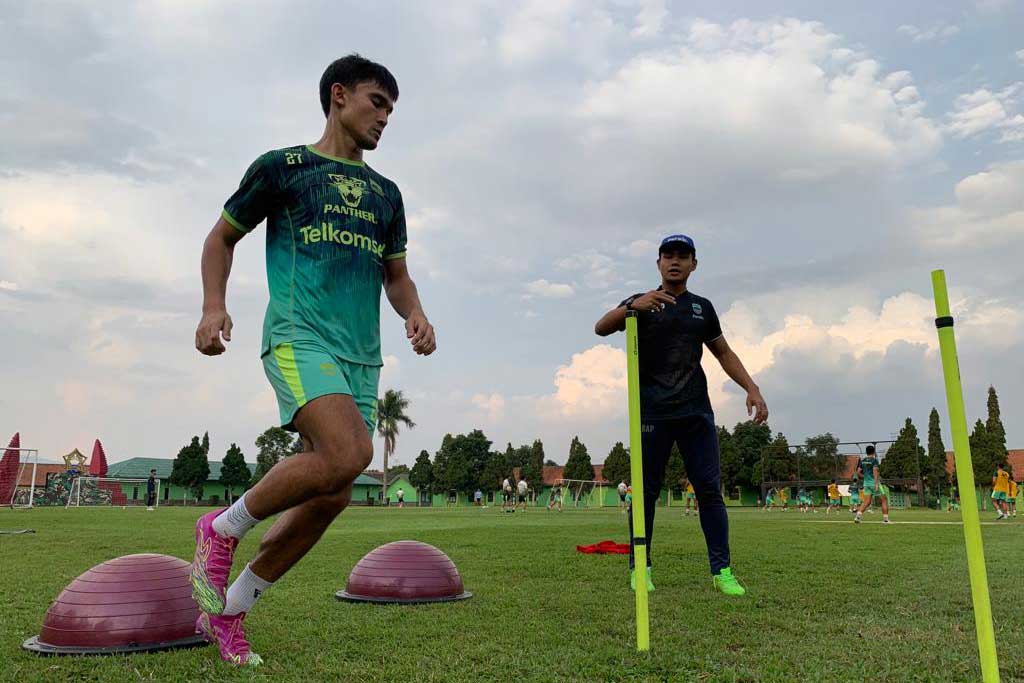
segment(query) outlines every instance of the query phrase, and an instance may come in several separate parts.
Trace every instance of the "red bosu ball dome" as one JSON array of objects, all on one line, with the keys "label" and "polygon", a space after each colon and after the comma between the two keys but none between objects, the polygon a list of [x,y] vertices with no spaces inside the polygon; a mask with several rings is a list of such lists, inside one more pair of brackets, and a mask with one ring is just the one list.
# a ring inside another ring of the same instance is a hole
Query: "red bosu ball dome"
[{"label": "red bosu ball dome", "polygon": [[472,597],[472,593],[465,591],[461,577],[454,564],[445,553],[431,545],[417,541],[405,540],[382,545],[364,556],[355,566],[349,576],[345,590],[336,593],[336,599],[355,602],[396,603],[422,603],[455,601]]},{"label": "red bosu ball dome", "polygon": [[91,568],[68,585],[47,611],[40,634],[25,641],[22,648],[41,654],[108,654],[150,651],[202,645],[206,640],[194,628],[200,611],[191,594],[190,564],[178,558],[159,554],[135,554],[116,558]]}]

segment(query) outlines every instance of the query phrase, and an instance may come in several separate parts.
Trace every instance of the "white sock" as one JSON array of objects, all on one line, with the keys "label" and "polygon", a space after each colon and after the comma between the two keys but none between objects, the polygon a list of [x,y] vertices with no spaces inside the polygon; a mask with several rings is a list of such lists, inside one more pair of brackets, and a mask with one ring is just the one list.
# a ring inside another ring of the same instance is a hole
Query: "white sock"
[{"label": "white sock", "polygon": [[249,613],[257,600],[273,583],[260,578],[252,572],[251,565],[247,565],[227,590],[225,608],[223,614],[228,615],[235,615],[243,612]]},{"label": "white sock", "polygon": [[240,497],[225,511],[216,517],[212,524],[213,529],[218,535],[240,539],[260,521],[251,516],[245,506],[245,493]]}]

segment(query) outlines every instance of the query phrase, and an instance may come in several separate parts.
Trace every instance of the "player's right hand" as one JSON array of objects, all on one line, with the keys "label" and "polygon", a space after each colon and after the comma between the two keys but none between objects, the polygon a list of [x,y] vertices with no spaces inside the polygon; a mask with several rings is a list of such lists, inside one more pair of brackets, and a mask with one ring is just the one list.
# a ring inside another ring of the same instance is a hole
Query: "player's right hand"
[{"label": "player's right hand", "polygon": [[632,303],[632,308],[638,311],[653,313],[662,310],[667,305],[676,303],[675,297],[661,290],[652,290],[634,299]]},{"label": "player's right hand", "polygon": [[231,341],[231,332],[233,324],[230,316],[225,309],[204,313],[196,331],[195,340],[196,347],[202,354],[212,356],[222,354],[226,349],[224,342]]}]

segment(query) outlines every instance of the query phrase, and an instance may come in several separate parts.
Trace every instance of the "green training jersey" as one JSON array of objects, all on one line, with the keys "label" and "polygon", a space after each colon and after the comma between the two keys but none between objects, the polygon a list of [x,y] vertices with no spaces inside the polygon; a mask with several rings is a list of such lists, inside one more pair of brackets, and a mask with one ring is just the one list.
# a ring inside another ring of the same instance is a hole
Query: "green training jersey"
[{"label": "green training jersey", "polygon": [[361,162],[330,157],[307,145],[271,151],[260,156],[248,169],[237,191],[226,202],[222,216],[233,226],[246,234],[267,219],[266,264],[270,297],[264,320],[262,354],[284,342],[315,341],[345,361],[381,367],[380,338],[380,302],[385,260],[405,257],[407,235],[403,200],[396,185]]},{"label": "green training jersey", "polygon": [[874,468],[879,466],[879,460],[874,456],[863,456],[860,461],[860,467],[862,471],[865,484],[870,481],[874,481]]}]

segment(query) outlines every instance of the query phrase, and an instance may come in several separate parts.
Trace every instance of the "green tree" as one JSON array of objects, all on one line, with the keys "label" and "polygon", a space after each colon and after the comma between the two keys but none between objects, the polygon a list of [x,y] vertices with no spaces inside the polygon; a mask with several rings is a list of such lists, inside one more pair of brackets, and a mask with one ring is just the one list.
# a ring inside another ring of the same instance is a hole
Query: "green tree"
[{"label": "green tree", "polygon": [[681,488],[683,479],[686,475],[686,471],[684,459],[676,443],[673,444],[666,466],[665,487],[667,488],[669,497],[669,502],[671,502],[673,494]]},{"label": "green tree", "polygon": [[926,465],[926,472],[928,483],[933,495],[937,497],[946,494],[949,484],[949,477],[946,465],[947,461],[945,448],[942,440],[939,413],[934,406],[929,414],[928,443]]},{"label": "green tree", "polygon": [[611,484],[616,485],[621,481],[631,484],[631,465],[629,452],[622,442],[616,442],[609,452],[605,460],[602,471],[602,477]]},{"label": "green tree", "polygon": [[[585,445],[580,441],[578,436],[574,436],[569,449],[569,456],[562,474],[564,479],[591,481],[595,478],[594,471],[589,454]],[[592,485],[583,485],[577,495],[582,495],[592,490]]]},{"label": "green tree", "polygon": [[1006,467],[1008,460],[1008,456],[1005,429],[1001,421],[999,402],[995,388],[991,385],[988,390],[986,431],[991,460],[991,469],[995,469],[996,465]]},{"label": "green tree", "polygon": [[191,442],[180,450],[173,462],[170,480],[172,484],[185,488],[187,492],[191,492],[195,500],[202,498],[203,486],[209,476],[209,463],[199,436],[193,436]]},{"label": "green tree", "polygon": [[202,439],[201,446],[204,453],[208,459],[210,448],[210,443],[208,431],[205,431]]},{"label": "green tree", "polygon": [[743,461],[741,454],[735,443],[732,435],[726,427],[719,425],[716,429],[720,456],[722,482],[726,492],[731,491],[737,487],[750,486],[750,472]]},{"label": "green tree", "polygon": [[433,466],[435,481],[443,490],[453,490],[470,495],[477,486],[490,454],[491,441],[477,428],[468,434],[454,436],[447,434],[442,441],[442,445],[436,454]]},{"label": "green tree", "polygon": [[385,483],[389,481],[388,475],[389,459],[394,453],[397,435],[399,434],[399,426],[403,425],[410,429],[417,425],[407,416],[406,411],[409,405],[409,400],[404,397],[402,391],[398,390],[388,389],[383,398],[378,399],[377,414],[377,431],[384,441],[383,478]]},{"label": "green tree", "polygon": [[924,450],[920,443],[917,430],[910,417],[908,417],[895,442],[890,446],[880,464],[879,469],[880,474],[883,479],[892,478],[916,478],[922,475],[921,466],[924,455]]},{"label": "green tree", "polygon": [[410,483],[420,492],[432,493],[433,485],[433,467],[431,463],[429,454],[425,449],[421,451],[409,473]]},{"label": "green tree", "polygon": [[537,438],[529,448],[527,460],[521,469],[521,474],[530,484],[535,496],[543,485],[543,476],[544,448],[541,440]]},{"label": "green tree", "polygon": [[546,459],[544,463],[545,466],[550,466],[557,467],[558,463],[551,459]]},{"label": "green tree", "polygon": [[292,453],[293,440],[290,433],[279,426],[273,426],[264,431],[256,440],[255,444],[258,449],[256,470],[253,474],[251,484],[255,485],[278,462]]},{"label": "green tree", "polygon": [[785,481],[795,477],[795,466],[791,467],[791,460],[795,461],[789,448],[788,440],[780,431],[775,437],[763,450],[763,479],[767,481]]},{"label": "green tree", "polygon": [[498,451],[493,451],[489,455],[486,463],[479,478],[478,485],[483,492],[492,492],[500,489],[501,483],[505,478],[511,478],[512,473],[505,453]]},{"label": "green tree", "polygon": [[737,423],[732,432],[732,441],[742,463],[742,469],[739,478],[740,485],[748,485],[754,487],[760,486],[763,477],[762,472],[762,456],[766,448],[772,439],[770,427],[766,424],[758,424],[751,421]]},{"label": "green tree", "polygon": [[803,457],[801,464],[801,478],[805,480],[830,480],[838,476],[839,465],[838,440],[832,433],[827,432],[806,438],[802,453]]},{"label": "green tree", "polygon": [[301,453],[305,451],[305,446],[301,435],[296,435],[295,439],[291,447],[290,452],[291,455],[297,454]]},{"label": "green tree", "polygon": [[408,475],[410,469],[408,465],[402,464],[390,466],[389,473],[389,479],[392,481],[403,475]]},{"label": "green tree", "polygon": [[229,504],[233,501],[234,490],[235,486],[244,488],[249,484],[252,473],[245,461],[242,451],[236,444],[232,442],[224,457],[222,463],[220,481],[227,489]]},{"label": "green tree", "polygon": [[[988,497],[985,493],[991,489],[991,479],[996,466],[985,423],[978,419],[969,437],[969,444],[971,452],[972,466],[976,486],[981,487],[983,506]],[[970,493],[962,490],[960,494],[962,499]]]}]

